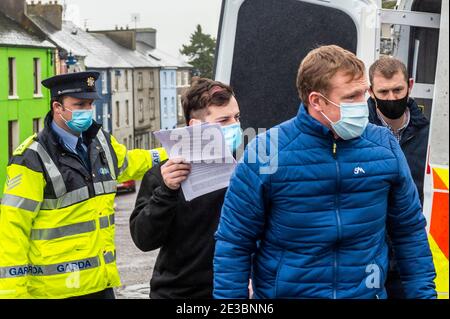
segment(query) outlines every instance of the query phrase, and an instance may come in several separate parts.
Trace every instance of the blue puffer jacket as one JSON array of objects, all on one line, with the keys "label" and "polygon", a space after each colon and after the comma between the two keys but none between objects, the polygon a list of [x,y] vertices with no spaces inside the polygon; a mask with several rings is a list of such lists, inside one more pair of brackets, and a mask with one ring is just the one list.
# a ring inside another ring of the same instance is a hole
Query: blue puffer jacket
[{"label": "blue puffer jacket", "polygon": [[[386,298],[384,284],[388,267],[388,252],[385,238],[387,229],[391,235],[407,298],[432,298],[436,296],[434,281],[435,271],[425,229],[426,221],[422,213],[417,191],[399,144],[387,129],[369,124],[362,137],[347,141],[333,139],[331,131],[310,116],[302,105],[296,117],[257,137],[248,147],[232,178],[226,196],[216,237],[216,247],[214,261],[214,298],[248,298],[248,278],[253,278],[254,298]],[[268,154],[271,146],[279,149],[277,155],[265,158],[261,151],[255,156],[258,145],[265,145]]]}]

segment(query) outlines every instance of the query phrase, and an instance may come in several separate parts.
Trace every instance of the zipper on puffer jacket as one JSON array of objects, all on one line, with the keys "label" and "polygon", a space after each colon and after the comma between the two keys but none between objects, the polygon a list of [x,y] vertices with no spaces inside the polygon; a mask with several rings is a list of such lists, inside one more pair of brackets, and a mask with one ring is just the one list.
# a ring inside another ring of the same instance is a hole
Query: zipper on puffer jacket
[{"label": "zipper on puffer jacket", "polygon": [[[341,184],[340,177],[340,173],[339,164],[337,160],[337,146],[336,141],[333,141],[333,157],[335,160],[336,169],[337,177],[336,182],[335,205],[335,210],[337,225],[338,242],[340,242],[342,236],[341,233],[341,228],[340,209],[339,198],[340,182]],[[336,245],[334,249],[334,270],[333,295],[333,299],[337,299],[337,283],[338,277],[337,279],[338,269],[338,246]]]}]

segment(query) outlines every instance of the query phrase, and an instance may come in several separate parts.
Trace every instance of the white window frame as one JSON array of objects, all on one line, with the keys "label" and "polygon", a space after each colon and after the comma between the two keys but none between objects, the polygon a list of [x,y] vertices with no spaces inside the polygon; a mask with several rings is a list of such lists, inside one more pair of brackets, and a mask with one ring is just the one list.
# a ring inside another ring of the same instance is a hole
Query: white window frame
[{"label": "white window frame", "polygon": [[33,97],[37,98],[41,98],[43,97],[42,93],[41,84],[41,74],[42,70],[41,65],[41,60],[42,59],[34,57],[36,58],[33,58],[33,80],[35,81],[35,85],[33,93]]},{"label": "white window frame", "polygon": [[126,109],[126,113],[125,124],[128,125],[130,124],[130,115],[129,104],[129,100],[126,100],[125,103]]},{"label": "white window frame", "polygon": [[143,90],[144,87],[143,82],[143,72],[138,72],[138,90]]},{"label": "white window frame", "polygon": [[149,84],[149,88],[154,88],[154,71],[150,71],[149,76],[150,81]]},{"label": "white window frame", "polygon": [[107,72],[105,71],[103,71],[101,76],[102,78],[102,94],[106,94],[108,93],[107,80]]},{"label": "white window frame", "polygon": [[139,122],[141,122],[141,124],[144,120],[144,101],[143,99],[139,99],[139,113],[140,117],[139,118]]}]

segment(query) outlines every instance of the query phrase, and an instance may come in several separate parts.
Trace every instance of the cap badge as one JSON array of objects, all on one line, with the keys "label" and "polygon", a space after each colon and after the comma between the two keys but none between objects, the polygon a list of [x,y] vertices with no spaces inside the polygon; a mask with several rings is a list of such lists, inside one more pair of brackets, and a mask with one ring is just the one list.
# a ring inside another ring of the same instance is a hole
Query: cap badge
[{"label": "cap badge", "polygon": [[87,79],[87,83],[88,87],[93,87],[95,83],[95,81],[94,77],[88,77]]}]

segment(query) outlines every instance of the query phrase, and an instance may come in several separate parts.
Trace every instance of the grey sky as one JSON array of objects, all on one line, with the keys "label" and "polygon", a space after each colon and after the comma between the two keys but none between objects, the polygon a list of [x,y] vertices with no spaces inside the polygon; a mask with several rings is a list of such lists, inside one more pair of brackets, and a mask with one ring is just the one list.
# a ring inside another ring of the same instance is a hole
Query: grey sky
[{"label": "grey sky", "polygon": [[66,3],[66,19],[72,20],[82,28],[87,23],[88,28],[92,30],[107,29],[113,29],[116,25],[125,27],[127,24],[131,28],[135,25],[132,19],[132,14],[137,13],[140,15],[140,22],[137,23],[137,27],[151,27],[157,29],[157,46],[171,55],[178,56],[182,44],[187,44],[191,33],[193,33],[197,24],[202,25],[204,32],[209,34],[216,38],[217,34],[221,6],[222,0],[118,0],[59,0],[60,5]]}]

